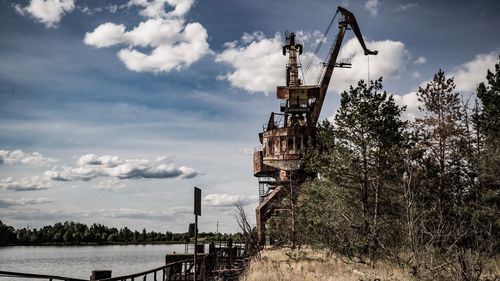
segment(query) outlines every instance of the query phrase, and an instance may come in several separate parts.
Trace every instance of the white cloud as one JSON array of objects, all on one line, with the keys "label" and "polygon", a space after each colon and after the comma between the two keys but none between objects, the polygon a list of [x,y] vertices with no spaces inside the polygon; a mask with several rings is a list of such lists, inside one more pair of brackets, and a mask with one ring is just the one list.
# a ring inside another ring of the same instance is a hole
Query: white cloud
[{"label": "white cloud", "polygon": [[406,106],[406,111],[403,113],[402,118],[404,120],[414,120],[416,116],[417,116],[419,112],[419,108],[422,104],[419,100],[418,102],[418,97],[416,92],[410,92],[410,93],[403,95],[393,95],[393,97],[397,105],[402,106]]},{"label": "white cloud", "polygon": [[419,57],[415,60],[412,62],[415,64],[425,64],[427,61],[425,57],[421,56]]},{"label": "white cloud", "polygon": [[[296,34],[296,40],[299,42],[304,43],[304,47],[308,47],[307,46],[308,43],[310,47],[316,47],[318,43],[322,40],[323,40],[323,33],[318,30],[313,31],[315,32],[303,31],[297,31]],[[327,42],[326,41],[326,38],[325,36],[323,43]]]},{"label": "white cloud", "polygon": [[76,8],[77,9],[81,12],[87,15],[92,15],[97,13],[101,13],[105,11],[107,11],[112,14],[116,13],[118,10],[128,8],[128,4],[117,5],[109,3],[107,6],[93,8],[89,8],[88,6],[77,5]]},{"label": "white cloud", "polygon": [[[268,94],[274,91],[277,85],[281,85],[285,83],[285,66],[287,62],[287,58],[281,54],[281,50],[282,40],[280,34],[277,32],[273,38],[267,38],[259,36],[262,33],[254,32],[252,36],[246,32],[243,36],[239,45],[237,42],[225,43],[226,49],[221,53],[216,55],[215,62],[225,63],[233,67],[235,70],[219,77],[217,79],[229,81],[232,86],[244,89],[250,92],[263,92]],[[248,40],[253,39],[253,41]]]},{"label": "white cloud", "polygon": [[70,167],[66,166],[59,169],[46,171],[44,175],[52,180],[61,181],[72,181],[79,180],[88,181],[98,177],[114,177],[119,179],[142,178],[179,178],[188,179],[199,175],[194,169],[182,166],[178,167],[165,158],[157,159],[161,161],[152,161],[144,159],[127,159],[123,160],[116,156],[105,155],[99,156],[93,154],[81,155],[77,163],[77,167]]},{"label": "white cloud", "polygon": [[205,196],[202,201],[203,205],[209,206],[212,207],[234,207],[237,202],[241,202],[243,205],[247,205],[257,201],[257,196],[236,195],[224,194],[210,194],[206,196]]},{"label": "white cloud", "polygon": [[108,178],[100,182],[95,186],[92,188],[95,189],[110,191],[115,191],[117,190],[125,187],[125,184],[123,184],[122,180],[119,180],[115,178]]},{"label": "white cloud", "polygon": [[18,5],[15,6],[16,11],[22,15],[26,13],[30,14],[34,18],[38,21],[42,23],[47,27],[56,27],[59,22],[64,15],[74,10],[75,6],[74,0],[31,0],[29,4],[26,7],[22,8]]},{"label": "white cloud", "polygon": [[404,11],[418,7],[418,3],[407,3],[409,4],[404,4],[399,6],[397,10]]},{"label": "white cloud", "polygon": [[[279,33],[277,33],[271,38],[266,38],[262,32],[257,31],[251,34],[245,32],[240,41],[228,42],[225,45],[226,49],[222,52],[216,55],[216,62],[228,64],[234,69],[230,72],[219,76],[219,80],[228,80],[232,86],[244,89],[252,93],[261,92],[268,94],[275,91],[277,85],[285,85],[285,69],[288,58],[281,53],[283,41]],[[312,40],[321,40],[316,33],[310,33],[299,31],[297,34],[297,38],[306,42]],[[315,76],[319,71],[319,64],[315,64],[306,76],[304,81],[310,84],[315,82]],[[305,52],[301,57],[302,62],[307,62],[314,55],[309,52]]]},{"label": "white cloud", "polygon": [[113,14],[116,13],[117,10],[123,7],[121,6],[109,4],[107,7],[104,8],[109,11],[109,12]]},{"label": "white cloud", "polygon": [[[222,53],[217,54],[216,62],[226,63],[235,68],[230,72],[217,78],[229,81],[232,86],[244,89],[252,93],[261,92],[268,94],[275,91],[277,85],[285,85],[285,68],[288,58],[282,55],[281,48],[283,43],[281,37],[277,32],[273,38],[265,38],[255,31],[254,35],[245,34],[240,41],[229,42],[225,44],[226,48]],[[386,79],[397,79],[408,61],[408,53],[403,42],[387,40],[366,42],[369,49],[380,51],[377,56],[370,56],[369,61],[371,80],[382,76]],[[357,83],[360,79],[367,79],[368,73],[368,60],[356,38],[352,38],[345,43],[340,51],[339,58],[347,58],[352,60],[352,69],[336,69],[333,74],[331,86],[337,92],[347,89],[350,85]],[[305,76],[305,84],[315,84],[322,68],[319,63],[314,63]],[[309,52],[304,52],[301,58],[304,67],[311,57],[314,62],[322,61]],[[322,40],[316,37],[312,36],[311,40]],[[251,38],[255,39],[251,42],[246,42]],[[299,77],[303,73],[299,72]]]},{"label": "white cloud", "polygon": [[344,44],[339,54],[339,58],[346,58],[351,59],[352,64],[352,68],[348,69],[336,69],[333,74],[331,85],[335,91],[339,92],[348,89],[349,85],[355,85],[361,79],[367,80],[369,66],[370,79],[373,80],[382,76],[385,80],[398,79],[405,67],[408,61],[408,52],[402,42],[389,40],[379,41],[366,41],[368,49],[378,51],[378,55],[366,57],[359,43],[356,38],[352,38]]},{"label": "white cloud", "polygon": [[251,43],[254,41],[260,41],[266,39],[266,38],[265,34],[261,31],[256,31],[252,33],[249,33],[245,32],[241,38],[242,43],[247,44]]},{"label": "white cloud", "polygon": [[3,216],[12,220],[25,221],[29,221],[33,223],[43,221],[44,223],[48,221],[59,222],[67,220],[74,220],[79,219],[87,214],[79,211],[72,211],[57,209],[46,210],[38,209],[26,209],[21,211],[17,210],[7,210],[6,212],[2,212],[2,216]]},{"label": "white cloud", "polygon": [[24,16],[25,16],[25,11],[23,9],[22,5],[18,4],[16,4],[13,6],[15,10],[19,15]]},{"label": "white cloud", "polygon": [[468,62],[463,64],[452,71],[449,76],[453,76],[455,78],[456,90],[463,93],[474,92],[476,89],[479,83],[485,81],[487,72],[488,69],[493,70],[495,64],[498,60],[499,52],[492,52],[488,54],[480,54],[476,55],[474,59]]},{"label": "white cloud", "polygon": [[[156,0],[152,1],[140,0],[133,0],[128,3],[129,6],[139,6],[144,8],[139,13],[147,18],[131,30],[127,32],[125,25],[108,22],[100,25],[92,31],[85,34],[84,42],[88,45],[98,48],[108,47],[116,45],[126,45],[117,54],[120,60],[125,64],[128,69],[139,72],[152,72],[156,73],[167,72],[189,66],[211,51],[207,42],[208,34],[206,30],[200,23],[194,22],[186,24],[183,17],[192,5],[193,0]],[[173,11],[165,12],[165,5],[173,7]],[[139,49],[137,47],[150,49],[149,53]]]},{"label": "white cloud", "polygon": [[[130,7],[133,6],[139,6],[143,8],[140,12],[141,15],[148,18],[156,18],[177,17],[181,17],[185,15],[190,9],[193,4],[194,0],[130,0],[127,5]],[[165,5],[175,8],[172,11],[168,12],[165,11]]]},{"label": "white cloud", "polygon": [[37,176],[30,178],[23,178],[16,180],[10,177],[0,180],[0,188],[3,189],[18,191],[30,191],[43,190],[47,189],[51,186],[50,179],[44,177]]},{"label": "white cloud", "polygon": [[153,211],[137,209],[126,208],[108,209],[102,209],[98,211],[103,217],[114,218],[144,219],[153,220],[162,219],[172,219],[176,218],[180,214],[184,214],[191,213],[192,210],[185,206],[175,207],[171,208],[166,211]]},{"label": "white cloud", "polygon": [[377,16],[378,12],[378,8],[380,4],[378,1],[379,0],[367,0],[365,3],[365,9],[367,9],[371,15],[372,16],[374,17]]},{"label": "white cloud", "polygon": [[252,148],[244,147],[243,148],[239,148],[237,151],[241,154],[246,156],[251,155],[253,155],[254,151]]},{"label": "white cloud", "polygon": [[0,199],[0,208],[5,208],[13,206],[26,206],[30,205],[43,204],[53,202],[53,201],[47,198],[39,197],[41,198],[31,198],[11,199]]},{"label": "white cloud", "polygon": [[5,150],[0,150],[0,164],[19,164],[32,165],[43,166],[53,164],[59,160],[52,158],[48,157],[44,157],[43,155],[38,152],[34,152],[30,154],[25,152],[21,150],[15,150],[11,151]]},{"label": "white cloud", "polygon": [[417,79],[421,78],[421,74],[420,72],[415,70],[415,72],[414,70],[411,74],[412,78]]}]

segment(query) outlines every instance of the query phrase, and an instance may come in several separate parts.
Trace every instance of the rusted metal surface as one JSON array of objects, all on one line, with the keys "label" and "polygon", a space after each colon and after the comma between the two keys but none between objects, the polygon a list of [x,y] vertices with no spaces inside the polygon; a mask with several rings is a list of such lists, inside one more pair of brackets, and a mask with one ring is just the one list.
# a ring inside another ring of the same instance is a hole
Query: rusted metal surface
[{"label": "rusted metal surface", "polygon": [[285,127],[267,131],[263,133],[263,148],[262,152],[263,164],[279,169],[287,171],[294,170],[298,170],[300,167],[300,163],[307,144],[310,137],[315,134],[315,128],[303,125],[295,125],[293,126]]},{"label": "rusted metal surface", "polygon": [[[294,33],[286,34],[286,42],[282,50],[284,55],[288,55],[288,63],[286,67],[286,85],[277,87],[277,97],[280,101],[280,113],[272,112],[268,122],[259,134],[259,140],[262,145],[262,150],[254,152],[253,164],[254,168],[254,176],[259,177],[259,187],[260,203],[256,210],[258,235],[262,242],[267,220],[277,211],[285,209],[281,203],[285,188],[289,191],[292,209],[299,191],[300,181],[291,181],[292,173],[300,179],[304,172],[301,166],[303,156],[310,139],[314,141],[316,134],[316,124],[319,118],[328,87],[335,67],[347,67],[351,65],[350,61],[338,60],[338,56],[346,31],[350,29],[355,33],[366,55],[376,55],[378,51],[371,51],[366,47],[354,14],[339,6],[337,12],[331,22],[335,19],[336,15],[340,13],[342,17],[339,23],[339,31],[329,53],[328,60],[324,67],[317,85],[303,85],[298,73],[301,67],[298,57],[303,51],[303,45],[297,42]],[[262,177],[274,177],[274,189],[271,193],[264,190]],[[284,212],[293,215],[293,208],[291,212]]]},{"label": "rusted metal surface", "polygon": [[270,177],[274,176],[277,172],[277,169],[267,165],[263,163],[263,151],[261,150],[254,150],[253,159],[254,176],[257,177]]},{"label": "rusted metal surface", "polygon": [[256,209],[256,225],[258,237],[262,238],[264,236],[265,228],[265,224],[272,214],[273,210],[273,205],[278,204],[280,200],[284,197],[284,190],[282,186],[277,186],[275,190],[260,203]]},{"label": "rusted metal surface", "polygon": [[376,55],[378,51],[369,50],[366,46],[355,17],[351,12],[341,7],[338,7],[338,12],[340,12],[343,17],[339,23],[339,32],[333,45],[330,51],[329,59],[320,84],[320,89],[319,96],[316,102],[313,106],[311,116],[311,123],[314,124],[318,121],[329,84],[332,76],[332,74],[338,59],[338,55],[344,38],[345,33],[349,28],[353,30],[364,51],[365,55]]},{"label": "rusted metal surface", "polygon": [[319,87],[317,86],[307,86],[303,85],[305,86],[298,86],[293,87],[283,86],[277,86],[277,99],[289,99],[290,97],[290,92],[298,90],[303,91],[306,93],[308,98],[317,98],[319,95]]}]

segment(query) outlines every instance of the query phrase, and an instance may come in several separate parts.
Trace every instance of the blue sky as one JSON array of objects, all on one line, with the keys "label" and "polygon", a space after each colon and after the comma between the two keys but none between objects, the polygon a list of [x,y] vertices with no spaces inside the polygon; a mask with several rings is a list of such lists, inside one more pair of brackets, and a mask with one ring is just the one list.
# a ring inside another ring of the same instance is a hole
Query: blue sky
[{"label": "blue sky", "polygon": [[203,189],[203,215],[200,219],[200,231],[215,231],[216,222],[220,221],[222,233],[236,231],[233,202],[240,200],[246,204],[248,212],[253,216],[258,191],[251,165],[253,147],[259,145],[257,134],[273,109],[277,112],[279,101],[274,98],[273,86],[284,83],[285,58],[280,54],[284,30],[296,31],[306,48],[302,63],[314,58],[313,68],[306,75],[305,82],[314,83],[322,61],[337,29],[334,25],[317,59],[311,53],[339,4],[355,13],[369,48],[380,50],[378,56],[368,61],[349,32],[339,56],[353,59],[353,69],[336,69],[321,118],[330,118],[338,107],[338,93],[360,79],[366,79],[369,70],[371,78],[383,76],[385,88],[395,95],[397,102],[408,107],[404,118],[411,119],[417,112],[416,90],[441,68],[456,80],[458,91],[469,96],[498,58],[500,47],[498,34],[500,3],[496,1],[397,1],[393,0],[343,1],[265,1],[125,0],[121,1],[41,0],[0,0],[0,156],[0,216],[3,221],[17,227],[37,227],[58,221],[75,220],[89,223],[98,222],[113,226],[162,231],[185,231],[192,218],[192,187],[197,186]]}]

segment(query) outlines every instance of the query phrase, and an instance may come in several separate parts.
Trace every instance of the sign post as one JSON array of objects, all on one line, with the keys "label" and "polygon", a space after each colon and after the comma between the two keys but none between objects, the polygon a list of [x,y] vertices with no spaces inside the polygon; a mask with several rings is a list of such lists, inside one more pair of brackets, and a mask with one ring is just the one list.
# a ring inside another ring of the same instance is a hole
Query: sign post
[{"label": "sign post", "polygon": [[195,246],[194,247],[194,281],[197,281],[197,259],[198,247],[197,243],[198,227],[198,216],[201,216],[201,189],[194,187],[194,209],[195,221],[194,242]]}]

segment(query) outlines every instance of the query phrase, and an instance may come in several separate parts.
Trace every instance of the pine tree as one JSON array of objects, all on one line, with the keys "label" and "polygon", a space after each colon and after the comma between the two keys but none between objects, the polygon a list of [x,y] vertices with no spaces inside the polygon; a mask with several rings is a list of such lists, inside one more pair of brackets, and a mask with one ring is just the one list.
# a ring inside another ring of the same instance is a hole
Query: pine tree
[{"label": "pine tree", "polygon": [[[383,231],[393,227],[392,217],[398,216],[395,195],[399,191],[396,183],[404,171],[396,166],[401,162],[398,151],[404,143],[403,131],[406,124],[400,118],[403,109],[396,105],[392,96],[382,90],[382,78],[367,85],[362,79],[356,87],[352,87],[341,94],[341,105],[335,117],[335,126],[325,123],[318,131],[318,144],[309,151],[306,162],[307,170],[313,174],[319,173],[321,178],[306,188],[302,209],[314,217],[314,212],[327,213],[326,221],[320,223],[312,222],[323,231],[333,232],[339,241],[332,242],[346,247],[340,250],[350,254],[367,254],[374,257],[381,248],[388,249],[391,244],[397,243],[398,231]],[[318,200],[330,205],[322,212]],[[326,230],[324,226],[333,226]],[[301,217],[307,220],[307,216],[303,215]],[[336,206],[332,210],[329,206]]]}]

